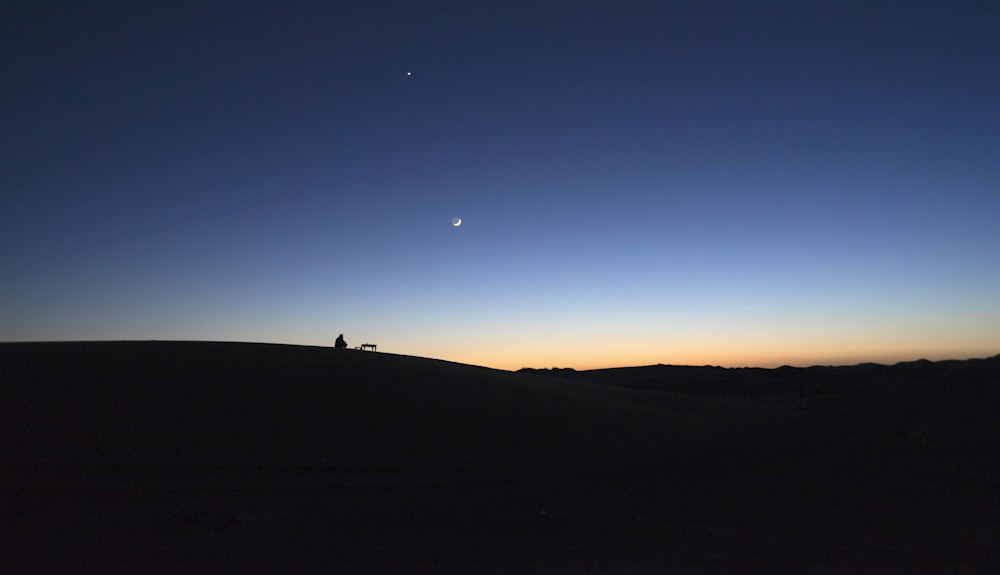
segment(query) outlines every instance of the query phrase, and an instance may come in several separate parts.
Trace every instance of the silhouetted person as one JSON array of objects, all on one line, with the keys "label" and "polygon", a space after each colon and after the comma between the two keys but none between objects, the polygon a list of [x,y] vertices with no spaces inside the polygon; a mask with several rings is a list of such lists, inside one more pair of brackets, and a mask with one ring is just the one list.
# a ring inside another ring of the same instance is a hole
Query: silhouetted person
[{"label": "silhouetted person", "polygon": [[335,342],[335,348],[338,349],[345,349],[347,348],[347,344],[345,340],[344,339],[343,334],[340,334],[337,338]]}]

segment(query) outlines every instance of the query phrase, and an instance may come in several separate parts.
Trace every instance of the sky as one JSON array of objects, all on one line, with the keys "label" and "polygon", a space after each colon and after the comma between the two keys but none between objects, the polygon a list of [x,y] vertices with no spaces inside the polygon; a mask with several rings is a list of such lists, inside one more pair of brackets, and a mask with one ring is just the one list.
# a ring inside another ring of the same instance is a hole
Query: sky
[{"label": "sky", "polygon": [[379,350],[505,369],[553,367],[591,368],[663,364],[775,367],[992,356],[1000,352],[1000,9],[996,2],[775,1],[368,1],[58,2],[14,0],[0,9],[0,341],[95,340],[215,340],[330,345],[341,332],[351,347],[374,342]]}]

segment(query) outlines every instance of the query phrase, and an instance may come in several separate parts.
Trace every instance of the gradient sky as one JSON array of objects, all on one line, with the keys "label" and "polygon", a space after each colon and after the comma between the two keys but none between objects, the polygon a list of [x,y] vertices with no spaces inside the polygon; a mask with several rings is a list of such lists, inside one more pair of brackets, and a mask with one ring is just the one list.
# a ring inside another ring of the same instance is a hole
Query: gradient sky
[{"label": "gradient sky", "polygon": [[375,342],[381,350],[495,367],[608,367],[658,363],[772,366],[979,357],[1000,353],[1000,9],[996,2],[614,1],[436,2],[49,2],[33,0],[0,6],[0,340],[193,339],[328,345],[342,332],[351,346]]}]

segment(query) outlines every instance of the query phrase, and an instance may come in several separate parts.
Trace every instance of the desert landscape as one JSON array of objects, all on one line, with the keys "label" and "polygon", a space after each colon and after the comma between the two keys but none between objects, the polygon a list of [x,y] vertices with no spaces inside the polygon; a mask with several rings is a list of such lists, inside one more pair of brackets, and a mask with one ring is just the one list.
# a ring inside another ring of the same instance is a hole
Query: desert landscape
[{"label": "desert landscape", "polygon": [[812,368],[740,369],[660,365],[603,370],[531,369],[511,372],[388,353],[268,344],[146,342],[0,343],[0,572],[17,573],[994,573],[1000,569],[1000,358]]}]

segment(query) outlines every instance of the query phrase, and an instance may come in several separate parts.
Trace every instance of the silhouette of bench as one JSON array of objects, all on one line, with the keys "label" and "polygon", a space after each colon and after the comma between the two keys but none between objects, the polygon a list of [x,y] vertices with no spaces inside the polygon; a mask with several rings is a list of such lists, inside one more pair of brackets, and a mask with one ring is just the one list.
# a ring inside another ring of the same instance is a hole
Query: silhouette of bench
[{"label": "silhouette of bench", "polygon": [[370,350],[374,352],[377,351],[376,348],[376,344],[372,344],[366,343],[361,345],[358,349],[363,351],[368,350]]}]

